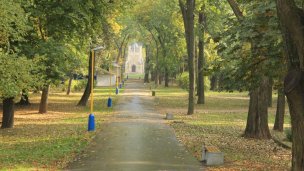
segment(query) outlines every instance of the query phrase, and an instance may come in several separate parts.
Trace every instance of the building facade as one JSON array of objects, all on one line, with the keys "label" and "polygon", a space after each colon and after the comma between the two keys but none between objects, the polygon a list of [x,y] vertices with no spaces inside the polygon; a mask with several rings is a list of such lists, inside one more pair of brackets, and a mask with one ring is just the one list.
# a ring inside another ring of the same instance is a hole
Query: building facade
[{"label": "building facade", "polygon": [[128,53],[125,65],[125,73],[136,73],[143,74],[144,72],[144,65],[145,63],[143,53],[143,44],[141,43],[136,42],[129,45],[128,49]]}]

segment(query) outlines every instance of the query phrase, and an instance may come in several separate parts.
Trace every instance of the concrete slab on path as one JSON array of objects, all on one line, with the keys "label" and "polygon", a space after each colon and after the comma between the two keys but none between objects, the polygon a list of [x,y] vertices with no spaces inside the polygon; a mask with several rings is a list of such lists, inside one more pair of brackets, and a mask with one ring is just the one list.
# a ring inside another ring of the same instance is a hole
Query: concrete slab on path
[{"label": "concrete slab on path", "polygon": [[142,81],[136,80],[129,80],[126,85],[126,89],[115,108],[118,113],[113,121],[104,126],[103,130],[99,132],[94,141],[87,151],[85,156],[71,164],[67,170],[107,171],[198,171],[203,169],[199,161],[198,161],[178,142],[172,129],[163,122],[164,115],[157,114],[157,113],[154,109],[154,102],[150,92],[144,88]]}]

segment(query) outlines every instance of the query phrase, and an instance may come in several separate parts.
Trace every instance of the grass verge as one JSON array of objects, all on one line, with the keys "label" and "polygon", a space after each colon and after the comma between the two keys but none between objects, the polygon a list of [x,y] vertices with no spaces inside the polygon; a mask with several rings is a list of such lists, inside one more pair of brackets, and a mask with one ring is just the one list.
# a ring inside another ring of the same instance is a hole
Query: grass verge
[{"label": "grass verge", "polygon": [[[246,139],[241,136],[245,128],[247,117],[247,113],[249,101],[247,92],[239,93],[238,92],[232,93],[206,92],[206,105],[195,105],[195,114],[191,115],[186,115],[187,103],[187,92],[177,87],[161,88],[156,89],[156,93],[155,104],[160,113],[173,113],[175,117],[174,121],[168,122],[174,129],[177,137],[194,156],[201,161],[201,152],[203,144],[217,146],[224,152],[225,158],[225,164],[221,166],[206,168],[209,170],[289,170],[291,159],[291,151],[280,146],[272,140],[262,140]],[[272,129],[275,116],[275,107],[269,109],[269,128]],[[285,134],[271,131],[274,136],[284,139]],[[289,115],[285,115],[285,126],[289,128],[290,119]],[[273,106],[276,106],[276,99],[274,99]]]},{"label": "grass verge", "polygon": [[89,111],[89,107],[80,107],[75,106],[83,93],[73,93],[68,96],[63,92],[52,92],[49,97],[48,114],[38,114],[40,94],[34,94],[30,95],[31,106],[25,107],[17,107],[15,114],[15,125],[13,129],[0,129],[0,170],[58,170],[66,167],[68,163],[74,159],[77,154],[84,150],[99,130],[101,130],[103,123],[110,119],[110,118],[113,113],[112,109],[107,108],[107,99],[112,91],[113,104],[115,104],[117,100],[117,96],[114,96],[115,88],[95,88],[94,111],[97,132],[87,132],[87,126]]}]

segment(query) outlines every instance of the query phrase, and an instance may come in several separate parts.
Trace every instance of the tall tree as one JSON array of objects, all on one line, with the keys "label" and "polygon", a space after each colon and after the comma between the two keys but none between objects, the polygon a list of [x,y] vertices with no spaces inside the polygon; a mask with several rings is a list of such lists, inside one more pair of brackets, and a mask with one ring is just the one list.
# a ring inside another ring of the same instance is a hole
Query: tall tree
[{"label": "tall tree", "polygon": [[[263,138],[267,139],[271,137],[269,130],[268,123],[268,112],[267,108],[269,100],[269,87],[270,81],[269,77],[270,73],[264,69],[267,68],[271,71],[273,66],[271,64],[273,59],[270,57],[275,56],[264,49],[268,47],[268,43],[260,43],[263,42],[268,42],[273,41],[272,43],[277,41],[272,34],[269,33],[270,28],[276,26],[269,25],[271,19],[275,18],[270,11],[273,11],[272,6],[272,2],[268,1],[261,3],[253,2],[248,9],[247,12],[248,17],[244,17],[236,1],[232,0],[227,0],[241,25],[241,29],[245,30],[245,34],[241,33],[242,38],[251,44],[248,49],[250,49],[250,58],[245,58],[246,63],[242,62],[241,64],[242,72],[248,73],[247,78],[251,78],[247,81],[250,83],[248,86],[250,93],[250,102],[246,127],[244,135],[245,137],[254,138]],[[248,37],[246,30],[250,30],[252,36]],[[266,6],[263,10],[262,5]],[[250,25],[249,23],[255,23]],[[244,28],[250,26],[246,29]]]},{"label": "tall tree", "polygon": [[303,75],[304,67],[304,25],[304,14],[303,9],[299,8],[296,4],[294,0],[277,0],[277,11],[281,26],[284,41],[285,45],[285,49],[289,64],[288,63],[289,70],[284,82],[284,90],[287,97],[291,117],[292,135],[293,148],[292,149],[292,170],[294,171],[303,170],[304,166],[304,116],[303,118],[304,110],[304,79]]},{"label": "tall tree", "polygon": [[205,104],[205,90],[204,92],[205,87],[204,82],[204,65],[205,61],[204,52],[204,38],[206,23],[205,4],[203,4],[199,13],[199,17],[198,21],[199,27],[199,40],[198,47],[199,51],[198,58],[198,70],[197,91],[198,99],[197,103],[200,104]]},{"label": "tall tree", "polygon": [[21,91],[30,87],[32,80],[32,76],[30,73],[32,69],[33,62],[21,56],[22,52],[19,51],[17,45],[25,40],[24,38],[27,32],[30,28],[27,24],[28,20],[27,16],[25,12],[22,8],[20,3],[17,1],[11,0],[13,1],[0,1],[0,67],[0,97],[3,101],[3,111],[2,124],[1,128],[12,128],[14,123],[14,99]]},{"label": "tall tree", "polygon": [[184,24],[186,42],[187,42],[188,61],[189,79],[189,89],[188,106],[188,110],[187,114],[190,115],[194,113],[194,100],[195,80],[194,61],[194,55],[195,57],[194,50],[194,18],[195,0],[186,0],[186,5],[183,0],[179,0],[179,3],[183,18]]}]

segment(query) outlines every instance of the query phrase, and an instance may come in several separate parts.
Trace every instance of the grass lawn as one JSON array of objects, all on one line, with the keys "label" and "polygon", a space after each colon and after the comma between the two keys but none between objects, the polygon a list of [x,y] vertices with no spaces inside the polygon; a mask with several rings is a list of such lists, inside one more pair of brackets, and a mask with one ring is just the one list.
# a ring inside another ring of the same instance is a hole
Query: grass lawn
[{"label": "grass lawn", "polygon": [[[193,155],[199,160],[201,160],[201,150],[203,144],[217,146],[220,150],[224,152],[225,158],[225,164],[217,167],[208,167],[208,170],[289,170],[291,159],[291,151],[278,146],[273,140],[260,140],[246,139],[241,136],[244,132],[247,118],[248,102],[249,104],[248,92],[236,92],[232,93],[222,92],[206,92],[206,105],[195,105],[195,114],[187,116],[187,92],[177,87],[165,88],[161,87],[156,89],[156,94],[155,101],[157,109],[162,113],[169,112],[175,114],[175,120],[168,122],[174,129],[178,138]],[[273,99],[273,107],[269,109],[269,128],[272,129],[275,116],[276,98]],[[285,119],[285,126],[290,128],[290,117],[286,112]],[[274,136],[283,139],[285,138],[285,134],[271,131]]]},{"label": "grass lawn", "polygon": [[125,78],[127,78],[127,75],[128,75],[128,78],[133,79],[144,79],[144,74],[134,73],[129,73],[127,74],[126,75],[125,73]]},{"label": "grass lawn", "polygon": [[[31,94],[30,97],[31,106],[25,107],[17,107],[15,113],[15,125],[13,129],[0,129],[0,170],[58,170],[63,168],[80,152],[86,147],[96,134],[96,132],[87,132],[87,126],[89,111],[89,107],[77,107],[76,105],[82,95],[82,92],[72,93],[68,96],[63,92],[56,92],[52,91],[49,97],[48,114],[38,114],[40,94]],[[109,96],[109,91],[113,92],[112,96],[114,106],[118,97],[114,95],[115,89],[113,88],[95,88],[94,114],[95,114],[96,129],[98,130],[102,129],[102,123],[106,122],[111,116],[113,114],[113,110],[107,108],[107,99]]]}]

